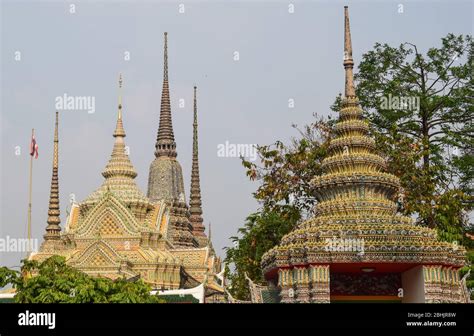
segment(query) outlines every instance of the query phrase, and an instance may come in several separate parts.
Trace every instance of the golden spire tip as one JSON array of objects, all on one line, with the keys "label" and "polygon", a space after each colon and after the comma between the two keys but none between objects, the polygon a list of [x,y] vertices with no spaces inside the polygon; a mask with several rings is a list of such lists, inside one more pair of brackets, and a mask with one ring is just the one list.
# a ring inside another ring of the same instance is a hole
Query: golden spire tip
[{"label": "golden spire tip", "polygon": [[345,97],[351,97],[355,96],[355,91],[353,79],[353,70],[354,62],[352,56],[352,47],[349,18],[348,6],[344,6],[344,60],[343,64],[345,69]]},{"label": "golden spire tip", "polygon": [[122,73],[120,73],[119,76],[119,82],[118,80],[119,86],[119,93],[118,97],[119,101],[118,110],[118,119],[122,119],[122,96],[121,91],[123,84],[123,80]]}]

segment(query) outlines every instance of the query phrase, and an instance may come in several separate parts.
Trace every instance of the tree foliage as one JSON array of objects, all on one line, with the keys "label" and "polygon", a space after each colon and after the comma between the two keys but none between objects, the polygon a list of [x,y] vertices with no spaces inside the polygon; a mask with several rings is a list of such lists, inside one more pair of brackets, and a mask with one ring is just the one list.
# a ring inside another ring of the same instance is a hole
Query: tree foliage
[{"label": "tree foliage", "polygon": [[162,299],[150,294],[151,287],[139,279],[133,282],[123,278],[113,279],[92,277],[67,265],[64,258],[59,256],[53,256],[40,263],[36,261],[24,260],[20,273],[4,267],[0,267],[0,288],[10,284],[16,289],[15,302],[20,303],[161,303]]},{"label": "tree foliage", "polygon": [[226,275],[233,285],[229,289],[234,298],[249,300],[248,284],[244,274],[257,283],[265,283],[260,266],[261,258],[264,253],[279,243],[284,235],[291,231],[297,225],[299,221],[312,213],[315,200],[312,196],[310,184],[311,179],[322,173],[320,164],[326,153],[330,127],[323,119],[318,119],[315,123],[305,126],[303,130],[299,130],[300,138],[291,140],[290,144],[286,145],[279,141],[272,145],[257,147],[260,164],[242,159],[242,163],[246,170],[247,175],[252,180],[257,180],[261,183],[254,196],[259,202],[261,206],[259,211],[247,217],[244,227],[238,230],[238,236],[231,237],[234,247],[226,249],[226,263],[234,268],[233,273],[227,268]]},{"label": "tree foliage", "polygon": [[390,171],[400,177],[402,186],[406,192],[403,211],[408,215],[416,215],[418,224],[438,229],[441,239],[469,244],[473,241],[465,238],[465,232],[472,232],[472,225],[468,222],[467,212],[473,209],[474,138],[474,117],[472,100],[474,96],[473,63],[474,49],[472,37],[450,34],[441,39],[441,46],[430,48],[425,55],[413,43],[404,43],[397,48],[384,44],[376,43],[374,49],[364,54],[355,77],[357,81],[357,93],[374,129],[379,149],[387,155]]},{"label": "tree foliage", "polygon": [[301,130],[295,125],[292,127],[298,130],[300,137],[291,139],[290,144],[286,145],[280,141],[276,141],[273,145],[267,145],[257,146],[258,160],[259,164],[242,159],[242,163],[246,170],[247,176],[252,180],[258,180],[261,184],[253,196],[262,206],[265,211],[275,211],[279,214],[281,206],[285,210],[288,205],[302,211],[302,215],[311,216],[315,201],[310,183],[315,176],[322,175],[321,164],[327,153],[327,148],[333,122],[320,118],[315,115],[316,121],[306,126]]},{"label": "tree foliage", "polygon": [[466,276],[466,285],[468,289],[470,292],[470,297],[473,302],[474,300],[474,251],[469,251],[467,255],[469,262],[470,265],[461,268],[460,272],[460,276],[462,277]]},{"label": "tree foliage", "polygon": [[245,275],[257,283],[265,283],[260,265],[261,259],[264,253],[279,243],[282,237],[294,228],[300,217],[300,212],[294,207],[289,206],[280,208],[280,212],[272,211],[264,211],[252,214],[247,217],[244,227],[238,230],[239,236],[230,237],[235,247],[226,248],[226,265],[233,265],[235,271],[231,272],[227,267],[226,272],[226,276],[232,285],[228,288],[234,298],[245,300],[250,300],[250,295],[248,288],[248,284]]}]

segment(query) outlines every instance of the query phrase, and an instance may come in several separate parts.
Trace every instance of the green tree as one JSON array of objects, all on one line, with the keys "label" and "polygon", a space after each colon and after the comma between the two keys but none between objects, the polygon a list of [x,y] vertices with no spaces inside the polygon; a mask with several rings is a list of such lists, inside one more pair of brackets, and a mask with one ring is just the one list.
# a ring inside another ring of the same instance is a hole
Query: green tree
[{"label": "green tree", "polygon": [[374,129],[379,148],[387,155],[390,171],[400,177],[402,186],[406,190],[404,212],[408,215],[416,214],[419,224],[438,229],[442,239],[470,244],[471,240],[466,239],[465,232],[473,231],[465,212],[472,210],[473,203],[474,139],[474,126],[473,100],[474,94],[473,67],[474,46],[471,36],[457,36],[450,34],[441,39],[441,47],[431,48],[423,55],[415,44],[405,43],[396,48],[385,44],[376,43],[374,49],[364,54],[355,77],[357,81],[357,93]]},{"label": "green tree", "polygon": [[264,210],[280,212],[281,206],[284,212],[289,204],[300,211],[303,217],[312,215],[315,199],[312,195],[311,179],[322,174],[321,163],[327,153],[327,148],[331,134],[331,128],[334,123],[331,119],[327,120],[314,115],[316,120],[302,129],[298,129],[296,125],[292,125],[299,133],[299,137],[291,139],[288,145],[278,140],[272,145],[257,146],[258,159],[256,163],[242,159],[242,163],[246,170],[246,174],[252,180],[258,180],[261,184],[253,195],[255,199],[259,202]]},{"label": "green tree", "polygon": [[467,287],[470,291],[470,297],[473,302],[474,300],[474,250],[472,250],[467,253],[467,255],[470,265],[465,267],[461,268],[460,272],[460,276],[463,277],[469,272],[466,279],[466,285]]},{"label": "green tree", "polygon": [[247,217],[244,227],[239,229],[237,236],[231,237],[234,247],[227,248],[225,262],[233,268],[233,272],[227,267],[226,276],[231,282],[230,292],[235,298],[246,300],[250,298],[247,281],[244,274],[257,283],[265,283],[260,265],[262,255],[280,242],[283,236],[291,231],[301,220],[312,214],[315,199],[312,195],[310,182],[313,177],[321,174],[321,161],[325,157],[330,130],[330,126],[324,119],[320,119],[300,130],[300,138],[293,138],[288,146],[279,141],[272,145],[258,146],[257,151],[260,159],[256,163],[242,159],[242,163],[246,170],[247,176],[252,180],[257,180],[261,183],[254,195],[261,205],[259,211]]},{"label": "green tree", "polygon": [[40,263],[36,261],[23,260],[23,264],[20,272],[14,271],[4,267],[0,267],[0,288],[10,284],[16,289],[15,302],[22,303],[159,303],[164,301],[156,296],[150,294],[151,287],[140,279],[132,282],[122,278],[114,280],[103,278],[92,277],[67,265],[64,258],[59,256],[53,256]]},{"label": "green tree", "polygon": [[228,289],[234,298],[245,300],[250,300],[250,295],[248,285],[245,275],[257,283],[265,283],[260,265],[261,259],[264,253],[279,243],[282,237],[293,229],[300,218],[300,212],[294,207],[289,206],[287,207],[280,207],[280,212],[264,211],[252,214],[247,217],[244,227],[238,230],[239,236],[230,237],[235,247],[226,248],[226,254],[225,263],[234,267],[233,273],[227,267],[226,272],[226,276],[230,281],[231,285]]}]

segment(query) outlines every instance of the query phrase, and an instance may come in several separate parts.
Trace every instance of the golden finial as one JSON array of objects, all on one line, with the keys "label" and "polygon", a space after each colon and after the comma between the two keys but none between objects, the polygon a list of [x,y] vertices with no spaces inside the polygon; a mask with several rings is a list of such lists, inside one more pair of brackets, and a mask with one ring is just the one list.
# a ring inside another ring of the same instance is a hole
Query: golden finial
[{"label": "golden finial", "polygon": [[167,37],[168,33],[166,32],[164,32],[164,80],[167,81],[168,81],[168,42]]},{"label": "golden finial", "polygon": [[355,91],[353,79],[353,70],[354,62],[352,56],[352,47],[350,29],[349,17],[348,6],[344,6],[344,60],[343,64],[345,69],[345,97],[355,97]]},{"label": "golden finial", "polygon": [[122,90],[123,80],[122,75],[120,72],[118,84],[119,82],[119,89],[118,98],[119,102],[118,107],[118,111],[117,124],[116,129],[114,133],[114,137],[125,137],[125,132],[123,128],[122,119]]},{"label": "golden finial", "polygon": [[58,116],[59,112],[57,111],[56,110],[55,126],[54,138],[54,142],[58,142]]},{"label": "golden finial", "polygon": [[122,96],[121,92],[123,81],[122,75],[120,72],[119,77],[119,82],[118,80],[119,86],[119,92],[118,99],[119,97],[118,114],[118,119],[122,119]]}]

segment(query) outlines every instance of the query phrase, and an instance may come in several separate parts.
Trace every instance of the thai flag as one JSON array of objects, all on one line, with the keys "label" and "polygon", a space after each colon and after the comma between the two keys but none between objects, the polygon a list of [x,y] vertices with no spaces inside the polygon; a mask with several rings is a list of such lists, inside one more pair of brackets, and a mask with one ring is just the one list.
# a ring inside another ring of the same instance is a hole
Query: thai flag
[{"label": "thai flag", "polygon": [[36,142],[35,137],[36,136],[32,135],[30,146],[30,155],[35,157],[36,160],[38,157],[38,144]]}]

